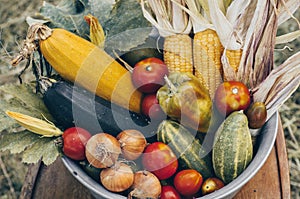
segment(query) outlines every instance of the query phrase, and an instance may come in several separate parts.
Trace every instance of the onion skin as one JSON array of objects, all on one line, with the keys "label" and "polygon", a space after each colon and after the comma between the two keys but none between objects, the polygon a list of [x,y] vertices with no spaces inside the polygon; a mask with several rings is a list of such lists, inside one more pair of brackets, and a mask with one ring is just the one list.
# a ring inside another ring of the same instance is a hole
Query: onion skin
[{"label": "onion skin", "polygon": [[145,171],[139,171],[135,173],[134,178],[134,182],[131,188],[133,190],[129,193],[128,198],[128,199],[139,198],[145,198],[158,199],[160,196],[162,189],[159,179],[152,173],[148,171],[144,170]]},{"label": "onion skin", "polygon": [[100,179],[103,186],[110,191],[115,192],[121,192],[126,190],[130,188],[134,181],[134,174],[130,166],[126,165],[125,163],[117,162],[113,167],[109,168],[103,169],[100,174]]},{"label": "onion skin", "polygon": [[97,168],[106,168],[111,166],[115,164],[121,152],[121,148],[119,143],[117,139],[111,135],[106,133],[99,133],[94,135],[88,140],[88,141],[86,145],[86,152],[85,150],[86,157],[89,163],[93,166]]},{"label": "onion skin", "polygon": [[147,144],[147,142],[144,136],[140,131],[132,129],[127,129],[129,130],[125,130],[118,134],[117,139],[119,141],[121,148],[123,157],[128,160],[136,160],[141,155],[145,148]]}]

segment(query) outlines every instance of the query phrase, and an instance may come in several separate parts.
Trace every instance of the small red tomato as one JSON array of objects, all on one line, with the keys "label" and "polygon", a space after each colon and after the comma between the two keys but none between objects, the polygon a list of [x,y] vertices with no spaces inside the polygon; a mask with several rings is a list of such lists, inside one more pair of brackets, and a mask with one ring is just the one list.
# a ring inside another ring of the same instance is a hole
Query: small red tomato
[{"label": "small red tomato", "polygon": [[164,76],[169,74],[168,73],[168,69],[165,63],[161,60],[157,58],[151,57],[138,62],[133,69],[132,76],[132,81],[135,87],[140,91],[144,93],[153,93],[157,91],[163,84],[164,86]]},{"label": "small red tomato", "polygon": [[249,90],[246,85],[241,82],[235,81],[226,81],[228,82],[223,82],[217,89],[215,93],[214,99],[216,106],[220,113],[224,115],[228,115],[232,112],[234,111],[243,110],[247,109],[250,104],[250,94]]},{"label": "small red tomato", "polygon": [[63,140],[63,151],[66,156],[72,159],[77,160],[84,160],[85,158],[85,146],[91,135],[88,131],[82,128],[78,127],[72,127],[65,130],[62,136]]},{"label": "small red tomato", "polygon": [[167,185],[163,186],[162,187],[162,193],[161,191],[160,199],[181,199],[181,196],[180,195],[173,186]]},{"label": "small red tomato", "polygon": [[212,178],[208,178],[203,182],[202,187],[202,194],[205,195],[213,192],[222,188],[223,186],[224,188],[224,185],[223,181],[217,178],[213,177]]},{"label": "small red tomato", "polygon": [[160,180],[163,180],[168,178],[172,176],[176,171],[178,167],[178,162],[177,158],[169,146],[161,142],[155,142],[151,144],[150,144],[146,147],[142,156],[142,163],[145,169],[151,172],[157,176]]},{"label": "small red tomato", "polygon": [[142,101],[142,113],[147,116],[152,120],[161,120],[166,118],[166,114],[165,114],[160,106],[156,97],[156,94],[149,94],[145,96]]},{"label": "small red tomato", "polygon": [[178,172],[175,176],[174,181],[174,185],[177,191],[181,194],[185,196],[191,196],[195,194],[199,191],[201,187],[203,182],[203,178],[201,174],[197,171],[193,169],[188,169]]}]

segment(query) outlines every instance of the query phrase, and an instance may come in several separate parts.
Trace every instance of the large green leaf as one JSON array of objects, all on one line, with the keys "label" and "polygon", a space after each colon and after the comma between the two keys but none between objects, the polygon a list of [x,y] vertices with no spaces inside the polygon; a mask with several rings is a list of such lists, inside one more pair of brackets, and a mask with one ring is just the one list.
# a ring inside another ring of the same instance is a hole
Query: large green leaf
[{"label": "large green leaf", "polygon": [[40,136],[36,134],[34,134],[28,131],[19,131],[21,132],[10,133],[4,134],[0,140],[0,147],[1,151],[5,151],[8,150],[12,153],[19,153],[23,152],[26,148],[31,146],[32,145],[36,142],[40,140]]},{"label": "large green leaf", "polygon": [[41,158],[44,163],[44,164],[48,165],[54,162],[59,155],[59,151],[56,146],[53,138],[47,138],[43,137],[45,138],[40,138],[40,140],[34,143],[31,147],[24,151],[22,159],[23,162],[28,163],[37,163]]},{"label": "large green leaf", "polygon": [[0,98],[0,133],[5,130],[9,131],[11,129],[17,126],[15,121],[8,117],[5,112],[8,110],[18,112],[29,115],[34,117],[41,118],[43,114],[47,119],[51,120],[51,116],[48,111],[41,98],[38,94],[35,93],[35,84],[25,84],[19,85],[11,84],[8,84],[0,86],[0,94],[6,97]]},{"label": "large green leaf", "polygon": [[87,14],[88,11],[86,9],[87,4],[83,4],[85,3],[81,1],[75,1],[79,3],[74,3],[74,1],[69,0],[62,0],[62,2],[57,6],[55,6],[49,3],[45,2],[44,3],[40,10],[41,14],[44,18],[45,21],[46,19],[49,23],[48,25],[53,28],[57,27],[58,28],[63,28],[70,31],[75,33],[82,37],[87,38],[89,28],[87,24],[83,19],[83,16]]},{"label": "large green leaf", "polygon": [[84,15],[91,14],[97,17],[106,34],[106,39],[105,48],[109,53],[113,50],[125,52],[144,43],[148,37],[152,29],[150,23],[144,18],[138,1],[134,0],[63,0],[56,6],[49,3],[44,3],[40,10],[40,14],[50,27],[59,27],[73,32],[84,38],[88,39],[89,32],[89,28],[84,19]]},{"label": "large green leaf", "polygon": [[105,22],[104,27],[108,32],[105,45],[105,49],[110,53],[113,50],[119,50],[125,52],[142,44],[146,42],[145,41],[149,36],[149,35],[152,30],[152,28],[149,23],[144,17],[138,1],[134,0],[119,0],[115,5],[111,13],[109,20]]},{"label": "large green leaf", "polygon": [[55,145],[54,140],[57,138],[46,138],[28,131],[23,128],[19,128],[20,126],[12,119],[7,116],[5,112],[8,110],[18,112],[29,115],[34,117],[41,118],[43,114],[47,119],[51,120],[51,117],[46,108],[42,100],[40,95],[35,93],[35,84],[24,84],[20,85],[8,84],[6,85],[0,86],[0,92],[3,97],[0,100],[0,151],[9,151],[13,154],[18,153],[23,153],[23,161],[27,163],[36,163],[41,159],[47,165],[48,165],[55,161],[59,154],[59,150]]}]

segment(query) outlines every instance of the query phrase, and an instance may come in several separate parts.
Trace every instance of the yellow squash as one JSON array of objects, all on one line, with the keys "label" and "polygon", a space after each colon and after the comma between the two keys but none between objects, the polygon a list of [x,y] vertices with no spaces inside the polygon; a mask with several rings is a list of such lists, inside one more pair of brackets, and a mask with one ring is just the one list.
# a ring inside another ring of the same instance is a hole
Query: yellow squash
[{"label": "yellow squash", "polygon": [[132,111],[139,113],[142,95],[133,85],[131,81],[131,73],[127,70],[103,50],[90,42],[70,32],[63,29],[53,29],[51,35],[48,37],[40,40],[40,48],[43,55],[56,71],[65,79],[80,85],[90,91],[103,98]]}]

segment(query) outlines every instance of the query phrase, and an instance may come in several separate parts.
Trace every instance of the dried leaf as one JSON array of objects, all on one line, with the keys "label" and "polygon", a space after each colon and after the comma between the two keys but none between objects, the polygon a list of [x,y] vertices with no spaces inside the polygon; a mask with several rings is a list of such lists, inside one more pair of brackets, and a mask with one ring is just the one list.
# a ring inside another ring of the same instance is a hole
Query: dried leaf
[{"label": "dried leaf", "polygon": [[258,0],[254,14],[246,36],[245,43],[238,73],[238,80],[243,82],[251,88],[253,88],[266,78],[272,69],[273,65],[273,53],[275,44],[275,40],[277,28],[277,22],[276,11],[273,5],[270,0],[267,1],[263,0]]},{"label": "dried leaf", "polygon": [[300,6],[300,1],[298,0],[281,0],[278,8],[279,12],[278,13],[278,25],[280,25],[292,17],[293,13],[297,12],[296,11]]},{"label": "dried leaf", "polygon": [[207,17],[204,17],[204,15],[201,11],[201,7],[197,5],[197,1],[193,0],[185,0],[188,9],[184,9],[184,11],[188,13],[191,19],[191,21],[193,28],[194,33],[195,33],[206,30],[207,29],[212,29],[214,30],[215,28],[211,22],[210,19],[210,14],[206,14],[205,16]]},{"label": "dried leaf", "polygon": [[268,114],[268,118],[272,116],[272,114],[276,112],[279,108],[292,94],[300,85],[300,52],[299,52],[292,56],[288,59],[281,65],[272,70],[268,77],[257,87],[253,91],[253,97],[254,101],[260,101],[265,103],[267,107]]},{"label": "dried leaf", "polygon": [[300,30],[296,30],[298,31],[295,31],[282,35],[276,37],[276,44],[284,44],[292,41],[298,38],[299,36],[300,38]]},{"label": "dried leaf", "polygon": [[169,1],[159,0],[148,0],[149,7],[147,7],[145,1],[143,0],[141,2],[141,6],[144,17],[154,26],[158,29],[160,36],[166,37],[178,34],[189,34],[191,30],[192,26],[187,14],[183,9],[185,4],[183,0],[173,0]]},{"label": "dried leaf", "polygon": [[58,128],[51,122],[44,117],[44,120],[39,119],[28,115],[19,113],[20,112],[6,111],[6,114],[10,117],[18,122],[21,126],[30,131],[39,135],[41,135],[44,137],[52,137],[60,136],[64,133]]},{"label": "dried leaf", "polygon": [[243,43],[242,39],[238,34],[238,32],[234,29],[234,25],[229,21],[218,5],[218,4],[217,0],[211,0],[210,2],[209,0],[209,5],[211,20],[214,26],[222,44],[226,49],[235,50],[241,49]]}]

